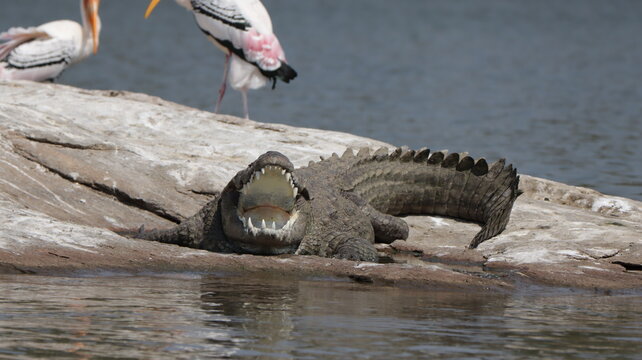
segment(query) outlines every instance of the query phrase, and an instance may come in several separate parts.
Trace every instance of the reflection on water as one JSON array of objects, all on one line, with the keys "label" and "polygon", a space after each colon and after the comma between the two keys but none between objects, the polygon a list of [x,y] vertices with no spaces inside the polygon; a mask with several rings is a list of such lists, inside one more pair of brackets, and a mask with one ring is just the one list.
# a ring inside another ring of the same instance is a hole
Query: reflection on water
[{"label": "reflection on water", "polygon": [[153,276],[111,276],[66,278],[25,276],[0,276],[0,358],[52,357],[107,358],[297,358],[477,358],[481,357],[522,358],[529,357],[610,359],[634,358],[642,352],[642,338],[639,331],[642,320],[642,295],[597,295],[592,293],[539,289],[524,289],[511,294],[452,292],[393,288],[332,281],[289,279],[271,277],[201,276],[185,274]]}]

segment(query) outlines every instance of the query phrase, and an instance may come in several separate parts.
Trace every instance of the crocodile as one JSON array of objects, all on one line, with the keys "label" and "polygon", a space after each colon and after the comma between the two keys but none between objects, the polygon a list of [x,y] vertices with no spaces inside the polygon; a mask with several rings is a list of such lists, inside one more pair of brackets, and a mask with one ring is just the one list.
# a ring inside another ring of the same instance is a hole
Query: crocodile
[{"label": "crocodile", "polygon": [[363,261],[376,261],[378,257],[374,242],[389,243],[395,240],[406,240],[410,229],[405,221],[397,216],[416,214],[439,215],[477,222],[482,227],[467,247],[475,248],[484,241],[502,232],[506,227],[514,201],[520,193],[518,189],[519,177],[515,169],[502,159],[490,164],[483,158],[476,160],[464,153],[432,152],[425,148],[416,151],[403,147],[391,151],[384,147],[374,151],[366,147],[356,152],[349,148],[341,157],[335,153],[330,157],[309,163],[307,167],[295,168],[287,156],[275,151],[266,152],[233,177],[219,195],[209,202],[194,215],[173,228],[145,231],[143,227],[129,236],[217,252],[268,255],[286,254],[313,255]]}]

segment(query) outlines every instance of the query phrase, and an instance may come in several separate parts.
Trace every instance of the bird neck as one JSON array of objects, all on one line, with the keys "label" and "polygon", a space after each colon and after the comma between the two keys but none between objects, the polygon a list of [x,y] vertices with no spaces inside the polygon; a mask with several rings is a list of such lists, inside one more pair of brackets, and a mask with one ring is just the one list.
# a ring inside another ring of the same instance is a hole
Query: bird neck
[{"label": "bird neck", "polygon": [[[94,41],[92,36],[91,25],[89,19],[89,15],[86,8],[83,0],[80,0],[80,8],[82,20],[82,37],[81,58],[84,58],[92,54],[94,45]],[[100,33],[101,25],[99,17],[98,19],[97,30],[98,34]]]}]

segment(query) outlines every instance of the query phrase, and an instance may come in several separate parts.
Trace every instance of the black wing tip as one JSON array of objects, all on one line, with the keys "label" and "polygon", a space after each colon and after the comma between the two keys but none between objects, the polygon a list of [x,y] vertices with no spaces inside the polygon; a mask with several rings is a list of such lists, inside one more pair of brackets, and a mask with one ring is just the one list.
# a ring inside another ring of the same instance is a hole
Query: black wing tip
[{"label": "black wing tip", "polygon": [[268,78],[272,81],[272,89],[274,89],[276,85],[276,80],[277,78],[281,80],[286,83],[288,83],[293,79],[297,77],[298,73],[290,66],[286,62],[282,62],[281,66],[277,69],[272,71],[268,71],[260,70],[262,74]]},{"label": "black wing tip", "polygon": [[290,80],[292,80],[298,76],[298,73],[290,66],[287,63],[283,62],[280,68],[276,70],[276,74],[275,75],[284,82],[288,84]]}]

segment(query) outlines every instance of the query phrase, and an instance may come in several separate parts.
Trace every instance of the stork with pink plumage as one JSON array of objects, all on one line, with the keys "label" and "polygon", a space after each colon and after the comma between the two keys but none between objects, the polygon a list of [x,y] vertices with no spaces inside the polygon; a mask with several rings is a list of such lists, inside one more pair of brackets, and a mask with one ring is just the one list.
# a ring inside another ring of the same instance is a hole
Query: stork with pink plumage
[{"label": "stork with pink plumage", "polygon": [[[245,117],[249,118],[247,94],[248,90],[261,88],[271,81],[273,89],[278,78],[287,83],[298,75],[296,71],[288,65],[284,52],[277,37],[273,32],[271,19],[263,4],[258,0],[175,0],[178,4],[193,12],[197,25],[210,41],[225,53],[225,60],[223,82],[220,88],[215,110],[217,113],[225,93],[227,82],[233,88],[241,92]],[[151,0],[145,15],[147,19],[160,0]]]}]

